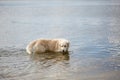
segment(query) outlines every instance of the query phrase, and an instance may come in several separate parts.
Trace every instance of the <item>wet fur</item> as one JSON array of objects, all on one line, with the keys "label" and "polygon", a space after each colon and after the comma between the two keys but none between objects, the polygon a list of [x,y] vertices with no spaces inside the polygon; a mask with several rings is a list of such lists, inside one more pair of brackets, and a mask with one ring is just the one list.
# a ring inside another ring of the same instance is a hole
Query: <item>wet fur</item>
[{"label": "wet fur", "polygon": [[69,47],[69,41],[64,39],[37,39],[39,40],[35,40],[31,42],[27,45],[26,50],[28,54],[37,53],[41,53],[50,51],[53,52],[61,52],[59,44],[60,46],[61,42],[63,42],[67,44],[68,46],[66,47]]}]

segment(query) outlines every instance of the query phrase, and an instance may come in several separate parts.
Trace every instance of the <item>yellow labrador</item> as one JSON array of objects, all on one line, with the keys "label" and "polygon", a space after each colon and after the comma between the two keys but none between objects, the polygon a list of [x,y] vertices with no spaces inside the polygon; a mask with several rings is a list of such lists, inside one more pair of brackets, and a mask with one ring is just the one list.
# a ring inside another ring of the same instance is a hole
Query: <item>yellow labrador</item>
[{"label": "yellow labrador", "polygon": [[54,52],[67,52],[69,48],[69,41],[65,39],[37,39],[39,40],[35,40],[31,42],[27,45],[26,50],[28,54],[37,53],[41,53],[49,51]]}]

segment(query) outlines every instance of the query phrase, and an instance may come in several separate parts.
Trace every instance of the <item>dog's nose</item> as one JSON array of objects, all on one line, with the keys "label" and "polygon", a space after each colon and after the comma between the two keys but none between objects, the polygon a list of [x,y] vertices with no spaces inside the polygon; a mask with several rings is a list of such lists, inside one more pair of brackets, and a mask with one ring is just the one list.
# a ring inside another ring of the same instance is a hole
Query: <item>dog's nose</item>
[{"label": "dog's nose", "polygon": [[65,52],[65,50],[62,51]]}]

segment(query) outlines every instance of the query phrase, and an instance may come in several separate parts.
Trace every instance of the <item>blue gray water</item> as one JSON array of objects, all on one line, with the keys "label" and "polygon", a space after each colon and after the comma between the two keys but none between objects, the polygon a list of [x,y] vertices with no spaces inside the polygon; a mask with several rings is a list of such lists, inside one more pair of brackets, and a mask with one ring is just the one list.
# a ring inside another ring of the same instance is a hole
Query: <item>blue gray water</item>
[{"label": "blue gray water", "polygon": [[[50,0],[38,1],[11,1],[5,0],[7,1],[0,1],[0,80],[119,80],[120,78],[120,1],[118,0],[61,0],[54,0],[48,1]],[[52,53],[29,55],[25,51],[25,47],[30,41],[39,38],[65,38],[70,40],[70,51],[68,54]]]}]

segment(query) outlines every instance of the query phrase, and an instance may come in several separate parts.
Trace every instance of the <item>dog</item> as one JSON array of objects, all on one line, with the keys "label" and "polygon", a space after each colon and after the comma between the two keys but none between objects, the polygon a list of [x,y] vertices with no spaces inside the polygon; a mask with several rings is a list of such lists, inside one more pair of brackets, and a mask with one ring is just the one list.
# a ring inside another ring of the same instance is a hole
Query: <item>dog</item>
[{"label": "dog", "polygon": [[35,40],[29,43],[26,48],[26,52],[29,54],[36,53],[42,53],[50,51],[51,52],[62,52],[63,53],[68,52],[69,47],[69,43],[70,44],[68,40],[64,39],[39,39]]}]

